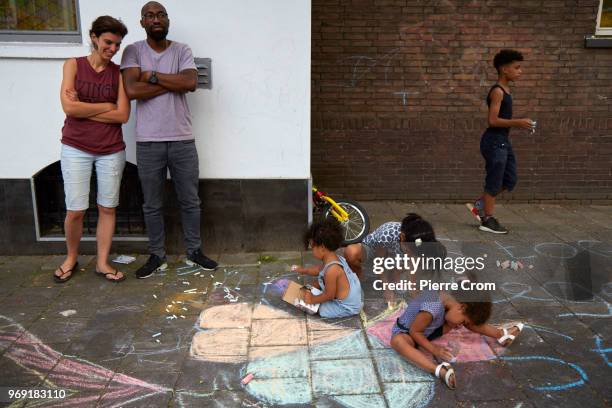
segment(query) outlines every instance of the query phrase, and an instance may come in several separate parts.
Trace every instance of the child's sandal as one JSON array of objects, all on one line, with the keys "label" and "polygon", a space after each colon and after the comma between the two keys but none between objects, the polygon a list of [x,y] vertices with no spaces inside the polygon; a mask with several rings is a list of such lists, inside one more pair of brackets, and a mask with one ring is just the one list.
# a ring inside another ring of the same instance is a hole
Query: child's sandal
[{"label": "child's sandal", "polygon": [[[509,333],[508,329],[507,328],[503,328],[503,336],[498,339],[498,343],[503,346],[504,345],[506,341],[510,340],[510,342],[508,345],[512,343],[515,340],[516,336]],[[519,331],[519,335],[521,333],[524,327],[524,323],[519,323],[511,327],[517,327]]]},{"label": "child's sandal", "polygon": [[[454,370],[449,363],[445,362],[443,362],[437,366],[435,370],[435,376],[438,378],[442,379],[446,385],[449,389],[455,389],[456,384],[455,380],[455,385],[451,385],[450,381],[451,377],[455,375]],[[442,368],[446,368],[446,373],[443,379],[440,375],[440,373]]]}]

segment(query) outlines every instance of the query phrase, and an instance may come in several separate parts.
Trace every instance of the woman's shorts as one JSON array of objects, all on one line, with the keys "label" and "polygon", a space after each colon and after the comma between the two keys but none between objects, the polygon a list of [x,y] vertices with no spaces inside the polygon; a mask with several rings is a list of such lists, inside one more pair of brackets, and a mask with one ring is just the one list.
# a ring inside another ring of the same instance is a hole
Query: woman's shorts
[{"label": "woman's shorts", "polygon": [[91,154],[67,145],[62,145],[61,156],[61,166],[64,183],[66,210],[77,211],[86,210],[89,206],[90,180],[93,166],[95,165],[97,181],[97,205],[108,208],[114,208],[118,206],[121,181],[126,159],[125,150],[106,155],[99,155]]}]

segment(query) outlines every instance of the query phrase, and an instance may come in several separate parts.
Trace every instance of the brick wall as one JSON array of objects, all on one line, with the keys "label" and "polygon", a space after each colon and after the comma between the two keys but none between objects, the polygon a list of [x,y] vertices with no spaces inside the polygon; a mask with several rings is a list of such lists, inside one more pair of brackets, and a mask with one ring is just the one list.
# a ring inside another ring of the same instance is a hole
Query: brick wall
[{"label": "brick wall", "polygon": [[519,182],[514,193],[504,195],[507,200],[612,200],[612,49],[584,49],[584,35],[594,34],[598,0],[551,1],[383,0],[312,0],[312,171],[315,184],[324,190],[357,199],[462,200],[475,197],[483,186],[484,164],[479,151],[480,136],[486,127],[486,93],[497,77],[491,59],[500,48],[516,48],[524,53],[523,76],[513,87],[515,117],[530,117],[538,121],[538,131],[533,135],[515,129],[511,136],[518,161]]}]

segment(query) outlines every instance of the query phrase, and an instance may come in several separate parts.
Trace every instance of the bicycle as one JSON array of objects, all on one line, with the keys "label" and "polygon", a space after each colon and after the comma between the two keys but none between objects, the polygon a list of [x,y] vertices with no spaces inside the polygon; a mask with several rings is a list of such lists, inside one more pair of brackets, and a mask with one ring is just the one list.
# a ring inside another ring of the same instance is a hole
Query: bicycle
[{"label": "bicycle", "polygon": [[369,233],[370,225],[369,217],[366,211],[358,202],[348,199],[343,199],[335,200],[314,186],[312,187],[313,201],[313,212],[315,215],[320,214],[326,218],[332,216],[338,220],[344,231],[344,240],[342,244],[344,246],[360,242]]}]

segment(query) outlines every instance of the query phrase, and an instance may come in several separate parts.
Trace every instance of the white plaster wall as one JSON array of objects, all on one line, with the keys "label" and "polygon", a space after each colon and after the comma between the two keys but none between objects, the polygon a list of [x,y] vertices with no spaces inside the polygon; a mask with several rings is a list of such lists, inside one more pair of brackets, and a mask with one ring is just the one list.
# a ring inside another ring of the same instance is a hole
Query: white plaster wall
[{"label": "white plaster wall", "polygon": [[[200,178],[289,178],[308,178],[310,173],[310,0],[237,0],[225,1],[169,0],[163,2],[169,13],[171,24],[168,38],[189,44],[195,57],[212,57],[213,90],[197,90],[189,96],[200,159]],[[64,117],[59,101],[59,90],[63,59],[88,54],[88,45],[28,44],[0,43],[0,118],[2,125],[0,132],[3,147],[0,151],[0,178],[28,178],[49,164],[59,159],[61,128]],[[80,11],[85,41],[90,23],[99,15],[108,14],[121,18],[128,27],[130,33],[124,40],[125,45],[145,38],[144,30],[139,26],[140,10],[145,1],[127,0],[115,3],[80,0]],[[134,121],[134,108],[130,122],[123,127],[129,161],[135,162]],[[121,61],[118,54],[114,62]]]}]

